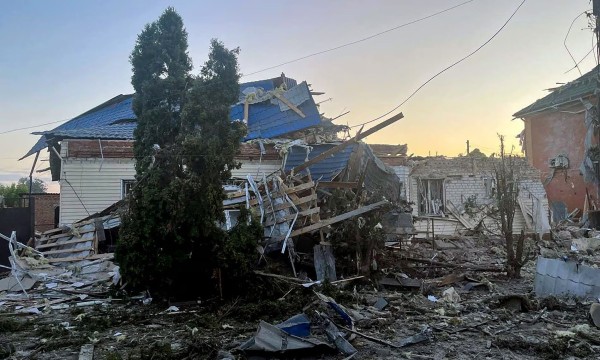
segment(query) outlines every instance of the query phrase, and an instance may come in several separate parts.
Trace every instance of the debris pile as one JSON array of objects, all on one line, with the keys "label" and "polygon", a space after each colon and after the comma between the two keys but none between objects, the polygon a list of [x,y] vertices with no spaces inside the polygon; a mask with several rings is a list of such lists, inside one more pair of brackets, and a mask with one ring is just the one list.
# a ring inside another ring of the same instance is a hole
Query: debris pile
[{"label": "debris pile", "polygon": [[[101,254],[94,256],[91,249],[80,247],[77,251],[59,250],[47,250],[47,254],[16,241],[16,232],[9,237],[0,234],[1,238],[9,242],[10,256],[10,267],[6,267],[10,272],[8,276],[0,280],[0,305],[10,308],[16,313],[25,313],[40,314],[44,311],[58,310],[68,308],[71,303],[76,307],[83,307],[110,303],[109,288],[120,283],[119,267],[111,262],[112,254]],[[59,239],[64,246],[76,246],[80,244],[94,243],[97,236],[90,236],[96,232],[85,230],[78,236],[79,240],[63,240],[74,235],[59,238],[56,234],[54,239]],[[83,257],[76,255],[63,255],[82,252],[89,253]],[[83,224],[79,229],[86,229],[87,224]],[[43,249],[54,249],[50,246]]]}]

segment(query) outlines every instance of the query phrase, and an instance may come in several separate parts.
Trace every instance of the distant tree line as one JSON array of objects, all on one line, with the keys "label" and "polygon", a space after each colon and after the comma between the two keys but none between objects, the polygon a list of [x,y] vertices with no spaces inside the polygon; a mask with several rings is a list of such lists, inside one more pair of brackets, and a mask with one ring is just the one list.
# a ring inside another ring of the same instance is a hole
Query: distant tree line
[{"label": "distant tree line", "polygon": [[[29,179],[26,177],[22,177],[15,183],[8,185],[4,185],[0,184],[0,207],[15,207],[19,205],[20,194],[29,194]],[[47,190],[47,186],[43,180],[39,179],[34,179],[32,185],[32,193],[45,193]]]}]

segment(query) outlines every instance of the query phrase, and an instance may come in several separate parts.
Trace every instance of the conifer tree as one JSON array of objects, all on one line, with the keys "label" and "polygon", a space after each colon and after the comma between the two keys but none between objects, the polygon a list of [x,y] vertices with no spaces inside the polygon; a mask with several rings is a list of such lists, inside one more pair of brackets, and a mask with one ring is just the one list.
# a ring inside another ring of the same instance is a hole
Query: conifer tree
[{"label": "conifer tree", "polygon": [[239,77],[237,61],[238,49],[228,50],[217,40],[212,40],[209,58],[196,78],[190,75],[191,63],[187,51],[187,36],[181,17],[170,7],[157,21],[146,26],[140,35],[131,56],[133,70],[132,83],[135,89],[134,110],[138,118],[138,124],[135,134],[136,175],[137,183],[129,200],[129,211],[124,217],[116,254],[124,279],[133,287],[140,290],[150,290],[154,297],[187,297],[214,292],[213,269],[220,266],[219,261],[223,257],[228,234],[218,226],[223,219],[223,181],[230,177],[230,169],[236,166],[234,159],[246,130],[244,124],[229,119],[230,106],[237,101],[239,90]]}]

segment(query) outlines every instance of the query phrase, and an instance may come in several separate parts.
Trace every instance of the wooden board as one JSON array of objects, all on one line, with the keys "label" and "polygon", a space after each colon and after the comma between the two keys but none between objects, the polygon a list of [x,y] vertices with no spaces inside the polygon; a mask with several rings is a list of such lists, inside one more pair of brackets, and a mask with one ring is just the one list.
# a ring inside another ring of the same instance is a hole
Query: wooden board
[{"label": "wooden board", "polygon": [[106,259],[110,259],[114,258],[114,254],[112,253],[108,253],[104,254],[97,254],[84,257],[77,257],[61,258],[47,259],[49,263],[71,262],[86,260]]},{"label": "wooden board", "polygon": [[[389,204],[389,202],[384,200],[370,205],[365,206],[349,212],[324,220],[312,225],[303,228],[297,229],[291,232],[290,237],[292,237],[318,230],[322,228],[351,218],[374,210]],[[276,241],[280,241],[284,239],[284,237],[279,237]]]},{"label": "wooden board", "polygon": [[89,239],[78,239],[76,240],[71,240],[60,243],[53,243],[40,245],[36,247],[37,250],[44,249],[45,249],[67,245],[75,244],[85,242],[89,242],[93,240]]}]

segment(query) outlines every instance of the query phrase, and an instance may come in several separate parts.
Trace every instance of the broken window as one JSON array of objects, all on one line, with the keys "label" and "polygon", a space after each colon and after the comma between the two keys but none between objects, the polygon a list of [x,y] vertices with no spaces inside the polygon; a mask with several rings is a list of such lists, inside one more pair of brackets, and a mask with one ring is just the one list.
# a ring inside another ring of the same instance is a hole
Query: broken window
[{"label": "broken window", "polygon": [[419,179],[418,184],[418,198],[419,214],[424,215],[435,215],[444,216],[444,179]]},{"label": "broken window", "polygon": [[120,180],[122,181],[121,188],[121,193],[122,191],[121,198],[124,199],[130,193],[134,185],[135,181],[136,180]]}]

